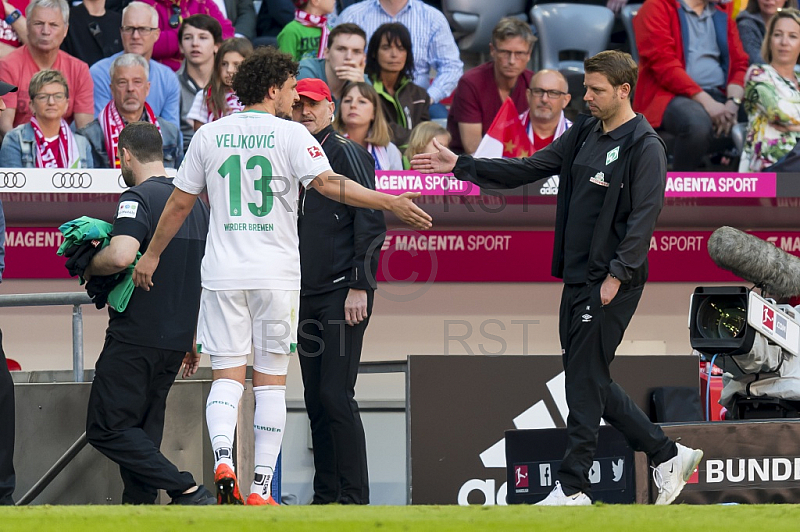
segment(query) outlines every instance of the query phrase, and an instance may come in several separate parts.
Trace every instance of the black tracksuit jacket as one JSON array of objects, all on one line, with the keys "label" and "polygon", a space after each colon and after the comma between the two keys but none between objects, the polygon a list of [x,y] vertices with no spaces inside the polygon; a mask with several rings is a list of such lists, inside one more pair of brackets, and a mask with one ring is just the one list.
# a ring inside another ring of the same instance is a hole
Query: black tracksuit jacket
[{"label": "black tracksuit jacket", "polygon": [[[301,192],[298,225],[301,268],[301,296],[321,294],[345,287],[367,290],[376,288],[376,277],[380,252],[385,236],[386,229],[383,212],[370,209],[352,207],[326,198],[314,189],[306,189]],[[374,159],[364,148],[336,132],[331,125],[314,136],[320,143],[334,171],[355,181],[367,188],[375,189]]]},{"label": "black tracksuit jacket", "polygon": [[[647,256],[656,221],[663,205],[666,176],[665,157],[662,152],[657,160],[647,160],[643,156],[644,146],[657,142],[664,151],[663,142],[642,116],[636,115],[633,133],[625,136],[619,151],[619,162],[607,180],[610,184],[597,220],[593,226],[586,283],[602,281],[610,272],[626,286],[637,287],[646,283],[648,273]],[[515,188],[556,174],[560,175],[555,228],[555,238],[551,274],[559,279],[564,277],[564,242],[571,237],[565,230],[569,208],[581,208],[571,204],[573,184],[573,162],[589,135],[598,125],[598,119],[580,114],[573,126],[563,135],[549,146],[524,159],[475,159],[469,156],[460,156],[453,172],[457,178],[475,183],[484,188]]]}]

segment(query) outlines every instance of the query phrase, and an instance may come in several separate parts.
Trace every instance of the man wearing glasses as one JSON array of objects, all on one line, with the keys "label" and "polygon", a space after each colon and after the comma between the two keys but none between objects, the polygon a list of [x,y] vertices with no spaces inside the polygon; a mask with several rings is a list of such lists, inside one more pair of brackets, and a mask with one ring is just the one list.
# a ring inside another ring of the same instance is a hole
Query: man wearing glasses
[{"label": "man wearing glasses", "polygon": [[122,155],[119,149],[119,136],[126,125],[135,122],[148,122],[155,125],[162,137],[163,153],[163,165],[168,168],[178,168],[183,157],[183,148],[178,127],[157,115],[146,101],[150,87],[148,80],[148,62],[139,54],[124,54],[113,60],[110,70],[113,98],[102,110],[97,119],[78,132],[89,140],[95,168],[120,168]]},{"label": "man wearing glasses", "polygon": [[83,127],[93,119],[92,84],[88,66],[82,61],[60,50],[60,46],[67,34],[69,14],[69,6],[65,0],[32,0],[26,10],[27,43],[4,57],[0,62],[0,78],[18,87],[20,92],[6,94],[3,98],[6,108],[0,115],[0,134],[4,135],[18,125],[30,122],[31,112],[28,86],[33,75],[41,70],[51,69],[60,71],[67,80],[71,97],[66,111],[63,117],[68,123],[74,121],[77,128]]},{"label": "man wearing glasses", "polygon": [[473,154],[479,145],[504,101],[510,97],[516,106],[518,114],[528,108],[526,92],[534,73],[527,68],[535,38],[528,24],[514,18],[507,17],[500,20],[493,30],[490,47],[491,61],[470,70],[460,79],[455,91],[447,122],[447,128],[452,136],[451,148],[458,152]]},{"label": "man wearing glasses", "polygon": [[94,114],[98,117],[112,98],[112,90],[110,86],[110,66],[115,59],[124,53],[133,53],[144,57],[149,63],[149,73],[150,91],[146,101],[155,114],[180,128],[180,85],[176,76],[172,70],[152,59],[154,46],[160,34],[158,26],[158,14],[152,6],[143,2],[133,1],[123,10],[121,32],[123,51],[95,63],[90,70],[94,83]]},{"label": "man wearing glasses", "polygon": [[571,100],[566,79],[560,72],[546,69],[536,73],[531,80],[530,86],[527,91],[529,109],[520,115],[520,120],[524,126],[529,139],[535,151],[542,149],[562,135],[572,124],[564,115],[564,110]]}]

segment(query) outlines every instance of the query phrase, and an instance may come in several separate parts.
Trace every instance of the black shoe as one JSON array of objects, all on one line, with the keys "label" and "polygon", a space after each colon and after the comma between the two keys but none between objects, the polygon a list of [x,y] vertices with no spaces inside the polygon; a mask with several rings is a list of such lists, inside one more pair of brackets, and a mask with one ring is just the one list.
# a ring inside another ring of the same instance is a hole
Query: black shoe
[{"label": "black shoe", "polygon": [[339,498],[337,502],[341,505],[363,505],[368,503],[357,500],[351,496],[345,495]]},{"label": "black shoe", "polygon": [[215,497],[211,492],[201,485],[193,492],[180,495],[172,499],[171,505],[216,505],[217,502]]}]

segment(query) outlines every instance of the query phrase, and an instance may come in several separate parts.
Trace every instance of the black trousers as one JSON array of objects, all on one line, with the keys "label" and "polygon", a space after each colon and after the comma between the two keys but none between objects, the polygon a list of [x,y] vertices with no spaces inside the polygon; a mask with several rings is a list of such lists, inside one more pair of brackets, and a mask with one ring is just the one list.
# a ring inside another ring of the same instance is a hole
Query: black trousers
[{"label": "black trousers", "polygon": [[[344,325],[344,305],[349,289],[345,288],[324,294],[301,297],[300,307],[299,356],[304,386],[304,398],[311,425],[315,472],[314,483],[314,503],[341,502],[355,504],[369,504],[369,489],[365,435],[355,395],[355,388],[364,335],[369,318],[355,326]],[[368,315],[371,315],[375,291],[368,290]]]},{"label": "black trousers", "polygon": [[9,505],[13,504],[12,496],[15,489],[15,473],[13,465],[13,457],[15,441],[15,417],[14,384],[7,366],[5,354],[2,345],[2,331],[0,331],[0,428],[0,477],[0,505]]},{"label": "black trousers", "polygon": [[567,496],[580,491],[590,495],[591,487],[588,475],[596,449],[601,417],[612,426],[620,431],[634,450],[647,453],[654,464],[659,464],[675,456],[677,449],[658,426],[654,425],[618,384],[611,379],[609,367],[641,297],[643,287],[619,291],[614,299],[606,306],[600,304],[600,283],[578,285],[564,285],[559,320],[559,330],[566,384],[566,396],[569,412],[567,423],[567,449],[557,476]]},{"label": "black trousers", "polygon": [[128,504],[153,504],[156,500],[158,489],[164,489],[172,499],[196,484],[190,472],[181,472],[159,451],[163,433],[167,395],[180,368],[185,352],[144,347],[120,342],[107,335],[102,352],[97,362],[88,407],[86,432],[88,440],[97,450],[119,465],[124,487],[122,502]]}]

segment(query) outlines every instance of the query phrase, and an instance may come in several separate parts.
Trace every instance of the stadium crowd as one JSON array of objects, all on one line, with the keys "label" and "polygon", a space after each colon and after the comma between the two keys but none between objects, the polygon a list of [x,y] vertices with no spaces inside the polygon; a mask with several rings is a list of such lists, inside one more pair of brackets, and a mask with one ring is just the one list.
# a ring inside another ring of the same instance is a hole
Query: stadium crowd
[{"label": "stadium crowd", "polygon": [[[88,0],[70,5],[64,0],[5,0],[5,19],[0,20],[0,78],[20,89],[3,97],[7,109],[0,114],[3,161],[17,161],[22,150],[22,166],[117,167],[111,156],[119,127],[137,119],[157,123],[163,134],[167,167],[177,167],[197,127],[243,108],[231,88],[232,75],[254,47],[273,44],[300,62],[298,79],[317,78],[327,83],[337,107],[334,127],[346,136],[353,128],[360,143],[376,156],[376,170],[408,169],[407,145],[413,128],[432,119],[448,130],[456,153],[475,154],[505,100],[510,98],[528,138],[527,154],[548,145],[585,106],[578,98],[583,80],[554,72],[543,80],[532,71],[537,37],[534,26],[513,16],[498,20],[489,43],[489,61],[475,65],[475,55],[460,53],[457,39],[438,3],[415,0],[365,0],[341,4],[331,0],[227,0]],[[633,19],[633,33],[608,47],[639,51],[639,81],[632,105],[667,142],[671,170],[733,170],[741,155],[740,171],[762,171],[788,156],[800,135],[798,80],[791,67],[797,63],[795,0],[646,0]],[[144,80],[112,79],[111,63],[124,54],[138,54],[146,60]],[[66,83],[62,89],[30,84],[35,73],[44,70],[58,70]],[[83,144],[82,135],[91,143],[93,158],[53,155]],[[71,131],[55,134],[53,125],[42,135],[40,123],[56,113]],[[345,86],[356,81],[370,86],[346,98]],[[608,0],[607,7],[619,15],[627,0]],[[772,29],[768,22],[780,11],[787,20]],[[737,129],[745,142],[734,145]],[[474,66],[465,70],[462,55]],[[352,126],[361,119],[365,127]]]}]

